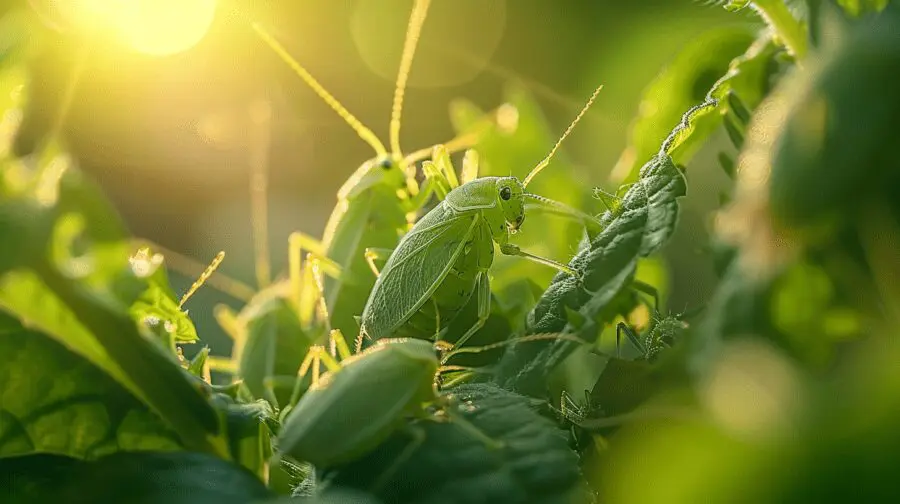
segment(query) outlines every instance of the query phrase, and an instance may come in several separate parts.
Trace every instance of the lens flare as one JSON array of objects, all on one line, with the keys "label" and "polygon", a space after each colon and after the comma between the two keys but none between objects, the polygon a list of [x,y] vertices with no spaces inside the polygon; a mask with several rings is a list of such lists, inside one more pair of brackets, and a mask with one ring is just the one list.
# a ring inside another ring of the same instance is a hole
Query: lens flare
[{"label": "lens flare", "polygon": [[216,0],[58,0],[55,4],[56,11],[73,24],[88,29],[104,29],[113,31],[115,35],[136,51],[147,54],[161,56],[182,52],[196,45],[208,32],[214,19],[216,7]]}]

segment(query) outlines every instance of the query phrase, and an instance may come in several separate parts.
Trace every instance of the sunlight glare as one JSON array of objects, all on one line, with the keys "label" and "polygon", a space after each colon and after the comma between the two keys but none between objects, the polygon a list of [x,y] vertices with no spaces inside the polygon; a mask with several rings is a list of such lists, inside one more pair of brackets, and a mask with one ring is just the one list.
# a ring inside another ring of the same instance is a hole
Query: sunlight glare
[{"label": "sunlight glare", "polygon": [[196,45],[206,34],[212,25],[216,8],[216,0],[64,0],[56,4],[74,23],[88,28],[103,27],[111,29],[137,52],[159,56],[169,55],[184,51]]}]

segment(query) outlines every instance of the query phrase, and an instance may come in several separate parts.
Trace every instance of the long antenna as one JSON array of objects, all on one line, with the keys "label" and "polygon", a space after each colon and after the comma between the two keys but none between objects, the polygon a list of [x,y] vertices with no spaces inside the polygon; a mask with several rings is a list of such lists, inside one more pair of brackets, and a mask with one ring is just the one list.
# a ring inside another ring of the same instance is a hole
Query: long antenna
[{"label": "long antenna", "polygon": [[205,282],[215,271],[221,263],[225,255],[225,251],[220,251],[213,260],[212,262],[200,276],[192,285],[188,291],[184,294],[178,304],[178,308],[181,309],[184,304]]},{"label": "long antenna", "polygon": [[571,132],[593,103],[604,85],[600,85],[592,94],[588,101],[562,135],[545,158],[536,166],[535,166],[523,181],[523,186],[527,187],[532,178],[547,166],[561,144]]},{"label": "long antenna", "polygon": [[332,95],[298,62],[293,58],[281,44],[257,23],[252,23],[252,28],[263,41],[324,101],[366,142],[375,150],[378,157],[384,156],[387,152],[384,146],[374,133],[353,115]]},{"label": "long antenna", "polygon": [[252,123],[252,138],[249,145],[250,171],[250,190],[252,225],[251,233],[253,238],[255,254],[255,269],[257,285],[260,289],[267,287],[271,281],[271,269],[269,249],[268,216],[268,164],[271,135],[271,107],[268,101],[260,100],[250,105],[248,112]]},{"label": "long antenna", "polygon": [[405,92],[410,70],[420,35],[431,0],[416,0],[409,21],[397,77],[390,124],[390,141],[392,153],[398,156],[402,153],[399,140],[402,109]]},{"label": "long antenna", "polygon": [[[198,261],[146,239],[136,239],[135,244],[157,250],[164,256],[167,267],[181,274],[188,276],[207,267]],[[214,275],[208,277],[205,283],[215,288],[221,292],[238,300],[249,302],[256,293],[256,289],[240,281],[219,272]]]},{"label": "long antenna", "polygon": [[53,124],[49,136],[56,137],[61,133],[65,123],[71,110],[75,94],[84,75],[87,64],[93,45],[93,39],[88,39],[78,48],[69,78],[64,88]]}]

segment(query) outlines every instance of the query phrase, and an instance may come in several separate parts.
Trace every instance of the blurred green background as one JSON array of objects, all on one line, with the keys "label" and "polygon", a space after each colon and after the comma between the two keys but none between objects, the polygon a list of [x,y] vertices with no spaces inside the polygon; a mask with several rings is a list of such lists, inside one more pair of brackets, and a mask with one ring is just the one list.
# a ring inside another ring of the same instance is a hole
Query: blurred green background
[{"label": "blurred green background", "polygon": [[[253,8],[221,1],[209,31],[194,48],[172,55],[150,56],[110,42],[90,51],[66,127],[73,154],[105,190],[135,234],[205,264],[221,249],[227,253],[220,272],[255,287],[249,179],[254,145],[261,137],[249,121],[250,107],[262,100],[272,109],[268,150],[268,245],[275,275],[287,268],[287,234],[299,230],[320,237],[342,181],[372,154],[371,149],[250,32],[249,21],[254,18],[270,27],[297,60],[381,138],[386,138],[395,77],[412,0],[253,2]],[[751,13],[730,14],[717,6],[685,1],[567,1],[437,0],[431,8],[412,69],[403,118],[402,144],[407,151],[446,141],[454,136],[447,108],[452,99],[467,98],[487,111],[501,104],[504,85],[513,80],[521,81],[540,103],[552,130],[561,132],[597,85],[605,85],[596,103],[563,148],[586,186],[614,187],[607,179],[626,143],[628,125],[637,112],[641,92],[667,62],[700,33],[729,24],[761,25]],[[708,228],[704,215],[717,206],[717,188],[727,180],[713,161],[724,136],[713,140],[691,164],[690,188],[678,234],[667,250],[673,288],[669,305],[674,311],[698,305],[710,293],[715,280],[709,260],[697,260]],[[47,127],[62,97],[80,45],[56,33],[34,64],[36,85],[24,129],[36,133]],[[229,342],[212,317],[212,307],[221,301],[239,309],[243,303],[207,285],[187,305],[203,342],[219,355],[229,354]],[[173,272],[173,287],[184,292],[200,270]],[[716,76],[696,87],[698,103]],[[20,138],[20,149],[28,150],[28,133]],[[509,167],[523,175],[531,166]]]},{"label": "blurred green background", "polygon": [[[570,367],[600,374],[583,405],[604,408],[586,413],[580,469],[610,502],[852,502],[861,491],[873,498],[896,492],[891,480],[900,444],[896,331],[900,278],[896,144],[898,97],[897,5],[878,23],[857,26],[842,40],[834,17],[793,18],[780,1],[771,2],[801,32],[815,24],[806,58],[774,57],[794,70],[753,114],[754,127],[728,136],[722,127],[688,164],[688,195],[680,200],[679,225],[663,254],[667,308],[675,312],[708,304],[707,311],[682,344],[654,363],[593,356]],[[175,290],[184,292],[205,264],[221,249],[227,253],[221,272],[255,288],[251,167],[262,158],[269,174],[267,245],[275,274],[285,270],[288,234],[296,230],[320,237],[339,186],[372,150],[250,32],[250,21],[263,23],[314,76],[382,139],[387,136],[393,86],[411,0],[256,2],[249,0],[220,1],[209,31],[194,47],[171,55],[147,55],[106,38],[89,52],[65,127],[70,150],[114,202],[135,234],[198,262],[172,273]],[[462,97],[489,111],[501,104],[508,84],[519,80],[539,101],[551,131],[561,132],[599,83],[605,88],[550,170],[568,164],[580,186],[543,177],[558,190],[614,189],[611,173],[622,158],[633,117],[646,117],[644,136],[667,135],[675,124],[662,124],[702,99],[722,71],[657,82],[649,100],[639,101],[652,81],[671,61],[720,57],[727,65],[736,39],[712,45],[703,35],[727,26],[762,27],[750,8],[736,13],[700,2],[435,1],[425,24],[407,95],[401,142],[406,152],[452,138],[449,105]],[[54,119],[79,58],[80,39],[47,26],[41,55],[32,62],[35,78],[17,150],[24,154]],[[240,308],[244,303],[208,285],[187,303],[201,339],[219,355],[230,354],[230,343],[211,316],[217,302]],[[735,197],[719,232],[740,254],[720,280],[713,270],[723,257],[705,249],[722,188]],[[766,69],[745,69],[738,98],[755,106],[767,90]],[[734,153],[746,134],[740,175],[733,184],[718,165],[718,152]],[[554,239],[531,217],[516,240]],[[260,103],[268,104],[272,118],[265,132],[250,117]],[[1,13],[49,4],[49,0],[4,3]],[[175,40],[174,34],[133,32],[132,40]],[[886,3],[878,0],[835,1],[859,10]],[[538,155],[508,170],[521,176],[539,160]],[[565,379],[574,384],[584,377],[567,368]],[[788,2],[792,7],[824,5],[825,1]],[[765,281],[749,278],[754,260]],[[833,49],[811,49],[817,36]],[[599,201],[587,201],[586,210],[600,211]],[[640,151],[636,164],[651,156]]]}]

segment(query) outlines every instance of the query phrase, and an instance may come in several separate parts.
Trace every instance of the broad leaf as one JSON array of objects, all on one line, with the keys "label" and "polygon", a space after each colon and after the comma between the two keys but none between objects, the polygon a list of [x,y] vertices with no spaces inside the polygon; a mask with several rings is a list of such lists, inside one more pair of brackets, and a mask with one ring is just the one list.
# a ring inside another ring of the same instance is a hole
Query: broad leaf
[{"label": "broad leaf", "polygon": [[136,453],[120,452],[89,463],[59,456],[39,455],[0,459],[0,492],[4,497],[4,502],[19,503],[42,502],[90,503],[169,504],[244,504],[267,500],[273,496],[255,476],[238,466],[211,456],[195,453],[156,453],[150,452]]},{"label": "broad leaf", "polygon": [[[451,422],[420,421],[408,426],[424,434],[424,441],[417,448],[408,450],[413,438],[409,433],[399,432],[371,454],[336,470],[329,476],[338,487],[368,490],[392,463],[397,462],[396,471],[373,493],[385,502],[400,503],[458,504],[495,503],[569,503],[584,490],[576,455],[567,445],[566,434],[534,410],[529,399],[493,386],[481,384],[461,386],[452,390],[448,395],[456,404],[457,412],[489,438],[505,443],[502,447],[490,450],[481,439]],[[406,449],[409,457],[397,460]]]},{"label": "broad leaf", "polygon": [[[637,179],[639,170],[643,162],[657,152],[661,143],[669,134],[673,125],[678,122],[685,110],[704,100],[708,90],[727,71],[732,60],[744,52],[754,39],[751,30],[738,25],[719,28],[701,34],[688,43],[644,91],[644,95],[638,107],[639,111],[631,126],[628,145],[610,175],[618,182],[632,182]],[[715,124],[703,125],[704,130],[714,128]],[[688,156],[676,162],[685,163]]]},{"label": "broad leaf", "polygon": [[272,409],[268,402],[262,399],[249,403],[241,403],[235,401],[227,395],[219,393],[214,395],[213,399],[215,404],[225,416],[230,455],[233,460],[255,474],[261,479],[265,478],[269,471],[269,460],[273,454],[271,439],[274,431],[278,426]]},{"label": "broad leaf", "polygon": [[[602,325],[610,322],[618,315],[627,313],[634,305],[634,301],[628,299],[630,285],[635,273],[638,260],[657,252],[671,236],[677,221],[678,209],[677,199],[686,194],[686,182],[681,171],[667,155],[661,153],[644,165],[638,181],[628,189],[619,202],[602,216],[603,231],[574,257],[568,265],[583,274],[582,280],[558,273],[528,317],[528,333],[576,332],[586,321]],[[498,369],[497,378],[504,386],[531,395],[544,396],[547,374],[574,349],[574,343],[563,341],[537,342],[511,347]],[[596,338],[596,332],[589,331],[583,335],[590,342]],[[572,312],[579,314],[576,320],[569,320]]]},{"label": "broad leaf", "polygon": [[750,45],[746,52],[732,60],[728,67],[728,71],[711,87],[700,105],[693,108],[683,119],[681,127],[664,143],[664,151],[680,164],[686,164],[697,150],[715,129],[725,121],[727,113],[736,113],[734,102],[727,99],[732,95],[736,96],[746,109],[753,111],[772,88],[772,78],[778,70],[777,57],[783,54],[783,49],[768,36],[763,35]]},{"label": "broad leaf", "polygon": [[24,328],[14,319],[0,312],[0,457],[42,452],[90,459],[121,450],[178,450],[182,446],[177,437],[158,417],[114,380],[83,358],[41,333]]},{"label": "broad leaf", "polygon": [[158,344],[147,339],[139,330],[138,324],[129,316],[128,308],[148,284],[134,273],[128,261],[128,245],[119,219],[97,189],[70,166],[70,160],[51,142],[36,156],[15,160],[16,163],[36,163],[36,176],[27,184],[14,187],[9,183],[17,168],[8,162],[0,173],[11,196],[0,201],[0,235],[20,237],[9,242],[0,255],[0,308],[58,341],[120,382],[137,397],[151,406],[178,432],[182,442],[199,450],[221,453],[221,440],[215,439],[219,426],[216,414],[178,365],[174,355],[166,355]]},{"label": "broad leaf", "polygon": [[[286,295],[286,283],[274,285],[260,292],[242,309],[237,318],[239,332],[233,352],[233,358],[239,366],[239,375],[255,398],[265,398],[274,405],[282,407],[288,404],[294,389],[297,372],[315,337],[310,330],[304,328],[292,304]],[[269,379],[273,381],[269,390],[266,385]]]}]

